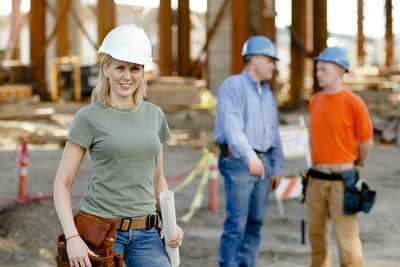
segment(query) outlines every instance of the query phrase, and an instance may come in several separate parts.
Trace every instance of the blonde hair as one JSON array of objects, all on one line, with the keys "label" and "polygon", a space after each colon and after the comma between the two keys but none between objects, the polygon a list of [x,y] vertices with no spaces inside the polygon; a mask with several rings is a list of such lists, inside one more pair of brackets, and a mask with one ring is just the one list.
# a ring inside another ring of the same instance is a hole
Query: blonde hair
[{"label": "blonde hair", "polygon": [[[114,58],[107,54],[105,54],[100,63],[100,71],[98,79],[96,86],[92,92],[91,97],[91,102],[100,101],[107,108],[110,104],[110,86],[108,78],[105,75],[103,71],[103,65],[106,64],[109,66],[116,63],[120,61]],[[145,77],[144,67],[145,66],[141,65],[142,71],[142,77],[137,88],[132,96],[135,105],[139,105],[142,101],[147,95],[147,83]]]}]

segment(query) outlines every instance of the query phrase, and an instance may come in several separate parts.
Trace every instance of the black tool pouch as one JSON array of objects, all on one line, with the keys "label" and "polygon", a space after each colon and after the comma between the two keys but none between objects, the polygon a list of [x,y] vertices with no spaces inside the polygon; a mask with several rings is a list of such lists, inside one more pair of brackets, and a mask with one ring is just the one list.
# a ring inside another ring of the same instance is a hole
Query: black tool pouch
[{"label": "black tool pouch", "polygon": [[344,183],[344,192],[343,211],[345,215],[349,215],[354,214],[362,210],[364,213],[368,213],[371,209],[374,203],[376,195],[376,191],[370,190],[367,184],[362,181],[361,191],[355,186],[359,178],[356,169],[352,169],[341,173],[342,179]]}]

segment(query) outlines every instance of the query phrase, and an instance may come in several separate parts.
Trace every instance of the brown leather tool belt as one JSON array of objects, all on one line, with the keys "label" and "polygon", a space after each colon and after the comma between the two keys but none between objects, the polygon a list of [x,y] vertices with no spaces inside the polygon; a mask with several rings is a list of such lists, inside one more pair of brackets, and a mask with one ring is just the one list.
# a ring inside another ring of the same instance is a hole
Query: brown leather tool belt
[{"label": "brown leather tool belt", "polygon": [[148,230],[156,226],[158,226],[160,219],[158,213],[155,214],[151,215],[149,215],[144,218],[139,219],[123,218],[117,218],[116,221],[116,229],[122,231],[126,231],[134,229],[144,229]]}]

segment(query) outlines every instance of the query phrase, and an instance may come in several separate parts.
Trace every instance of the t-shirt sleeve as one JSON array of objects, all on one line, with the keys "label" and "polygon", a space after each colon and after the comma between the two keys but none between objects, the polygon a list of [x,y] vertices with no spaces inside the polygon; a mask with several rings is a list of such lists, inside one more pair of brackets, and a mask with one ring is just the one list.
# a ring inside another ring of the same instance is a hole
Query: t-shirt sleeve
[{"label": "t-shirt sleeve", "polygon": [[366,106],[362,99],[358,99],[358,104],[356,110],[356,135],[359,140],[361,143],[369,141],[373,138],[373,129],[372,124],[367,107]]},{"label": "t-shirt sleeve", "polygon": [[158,116],[158,126],[159,128],[158,133],[161,143],[163,143],[172,137],[167,121],[164,114],[161,109],[159,109]]},{"label": "t-shirt sleeve", "polygon": [[71,141],[85,148],[85,149],[89,149],[93,143],[94,135],[90,125],[87,112],[84,112],[84,110],[80,110],[75,115],[67,136],[66,135],[66,139]]}]

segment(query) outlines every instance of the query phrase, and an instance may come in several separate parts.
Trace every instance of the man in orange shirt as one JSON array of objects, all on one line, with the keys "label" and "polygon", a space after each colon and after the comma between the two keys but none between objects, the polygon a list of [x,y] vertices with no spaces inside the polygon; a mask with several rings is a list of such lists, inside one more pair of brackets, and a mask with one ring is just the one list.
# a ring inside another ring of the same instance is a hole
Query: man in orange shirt
[{"label": "man in orange shirt", "polygon": [[345,215],[343,211],[344,187],[344,182],[335,175],[355,168],[360,172],[367,156],[373,145],[373,134],[372,125],[366,105],[359,96],[343,88],[342,79],[344,72],[348,72],[349,60],[346,51],[337,47],[326,48],[315,60],[317,61],[317,74],[318,84],[324,90],[315,94],[312,98],[309,105],[311,142],[312,157],[313,165],[312,169],[324,174],[320,177],[311,176],[308,182],[306,194],[307,213],[309,224],[309,235],[312,251],[312,267],[331,267],[331,261],[329,223],[333,222],[338,248],[341,267],[349,267],[362,266],[362,250],[356,214]]}]

